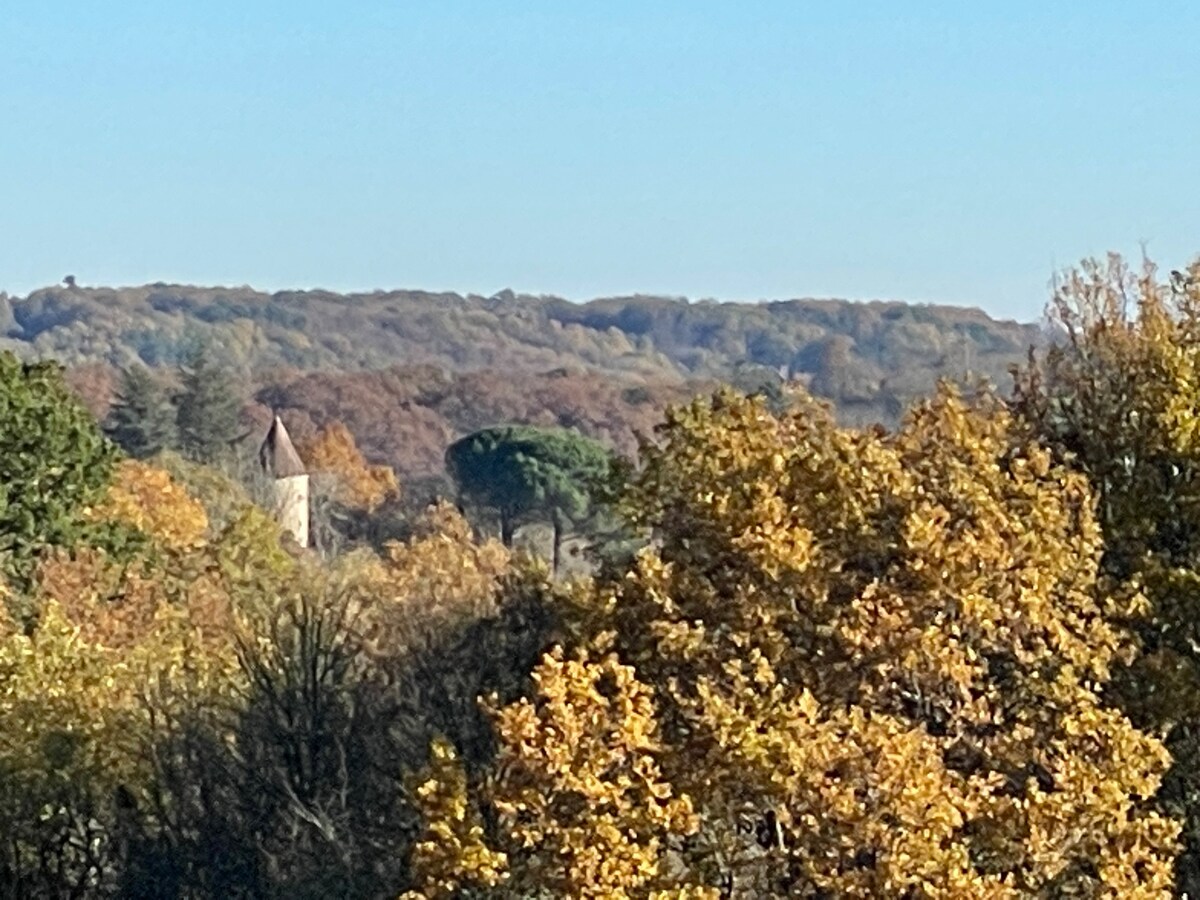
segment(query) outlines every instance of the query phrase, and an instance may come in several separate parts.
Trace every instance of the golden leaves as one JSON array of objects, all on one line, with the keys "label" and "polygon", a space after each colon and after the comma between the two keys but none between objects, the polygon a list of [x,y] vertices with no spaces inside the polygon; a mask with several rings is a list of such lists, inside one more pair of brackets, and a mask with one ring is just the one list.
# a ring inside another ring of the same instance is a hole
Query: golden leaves
[{"label": "golden leaves", "polygon": [[546,656],[534,673],[535,697],[496,711],[496,726],[501,745],[492,795],[509,841],[522,850],[524,884],[552,890],[558,896],[596,897],[643,896],[647,890],[682,888],[669,876],[666,863],[672,840],[693,833],[698,826],[689,797],[679,794],[663,776],[657,762],[660,745],[651,691],[638,681],[632,669],[609,657],[595,663],[586,659],[568,660],[557,653]]},{"label": "golden leaves", "polygon": [[82,623],[51,598],[44,602],[38,624],[31,634],[11,631],[0,640],[0,722],[0,765],[24,780],[25,790],[36,793],[39,783],[61,771],[81,788],[91,788],[104,797],[119,785],[136,793],[147,785],[147,749],[154,739],[153,709],[161,717],[182,703],[209,702],[217,693],[227,693],[238,669],[230,646],[200,645],[186,611],[165,604],[154,610],[146,627],[130,628],[123,622],[107,624],[104,611],[80,603]]},{"label": "golden leaves", "polygon": [[361,625],[370,647],[377,653],[391,655],[414,651],[464,621],[493,613],[501,579],[508,570],[510,553],[498,540],[475,541],[468,523],[450,504],[443,502],[428,508],[416,523],[412,540],[387,544],[382,557],[351,557],[342,566],[364,595]]},{"label": "golden leaves", "polygon": [[196,546],[204,539],[208,526],[208,519],[203,505],[176,483],[166,471],[137,460],[123,460],[118,466],[103,503],[93,510],[93,518],[119,522],[136,528],[171,549],[180,550]]},{"label": "golden leaves", "polygon": [[486,797],[499,815],[499,850],[486,848],[452,751],[443,743],[434,743],[429,777],[417,789],[429,824],[414,856],[421,897],[443,897],[469,885],[499,885],[496,896],[523,897],[541,893],[582,898],[715,898],[716,893],[673,873],[668,858],[698,826],[690,801],[665,780],[656,761],[661,748],[650,691],[637,680],[633,670],[610,657],[594,662],[584,658],[568,660],[559,652],[545,656],[534,673],[535,693],[530,699],[493,711],[500,748]]},{"label": "golden leaves", "polygon": [[183,712],[222,704],[238,692],[241,676],[233,644],[238,623],[230,582],[223,577],[217,559],[227,548],[224,542],[206,543],[207,520],[202,508],[165,473],[141,462],[124,462],[103,504],[92,511],[93,517],[132,525],[155,539],[152,551],[116,559],[93,547],[53,548],[39,561],[28,596],[21,599],[34,614],[26,627],[0,629],[0,762],[35,799],[55,778],[107,803],[118,785],[137,796],[149,786],[151,751],[160,728]]},{"label": "golden leaves", "polygon": [[421,891],[403,895],[412,898],[420,897],[434,900],[458,896],[465,887],[494,887],[507,877],[507,855],[486,847],[479,815],[468,798],[466,779],[453,747],[442,738],[432,744],[428,771],[416,783],[414,792],[427,824],[426,831],[414,846],[411,864],[422,887]]},{"label": "golden leaves", "polygon": [[[1178,825],[1145,807],[1165,771],[1162,745],[1102,708],[1095,692],[1133,645],[1112,617],[1133,614],[1145,601],[1133,591],[1105,594],[1097,582],[1102,539],[1086,480],[1055,466],[1046,449],[1028,443],[1000,401],[985,392],[969,400],[945,386],[934,398],[914,409],[894,436],[838,429],[818,408],[776,421],[758,403],[725,397],[675,413],[646,457],[627,499],[656,539],[624,579],[598,587],[590,613],[611,644],[656,690],[658,715],[670,718],[675,740],[658,759],[675,790],[700,799],[698,844],[740,864],[758,893],[825,891],[837,896],[1025,896],[1067,876],[1086,858],[1104,895],[1165,896]],[[735,836],[745,818],[760,830],[768,819],[776,824],[770,847]]]}]

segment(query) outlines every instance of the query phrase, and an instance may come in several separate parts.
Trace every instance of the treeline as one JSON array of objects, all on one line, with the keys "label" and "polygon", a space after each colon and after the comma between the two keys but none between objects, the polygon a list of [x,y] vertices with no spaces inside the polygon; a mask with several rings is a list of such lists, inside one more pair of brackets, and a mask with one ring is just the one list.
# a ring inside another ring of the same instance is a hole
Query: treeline
[{"label": "treeline", "polygon": [[885,303],[803,300],[756,304],[722,303],[642,296],[603,299],[577,305],[557,298],[500,293],[490,298],[406,291],[343,295],[320,291],[263,293],[246,288],[224,289],[157,284],[134,288],[46,288],[23,298],[0,297],[0,345],[24,356],[54,357],[71,366],[102,363],[122,368],[138,362],[167,369],[180,363],[197,338],[221,349],[221,364],[264,381],[269,372],[378,370],[393,366],[432,366],[454,375],[482,371],[529,375],[564,369],[608,376],[627,388],[700,379],[735,380],[741,367],[758,367],[806,384],[813,394],[834,401],[848,423],[894,422],[911,399],[929,392],[938,377],[971,371],[998,380],[1040,335],[1037,327],[993,320],[978,310]]},{"label": "treeline", "polygon": [[[292,547],[265,515],[192,470],[175,477],[155,462],[121,460],[51,368],[0,357],[0,475],[6,614],[0,645],[0,891],[11,897],[676,898],[1168,898],[1200,890],[1200,616],[1200,264],[1169,280],[1116,259],[1083,265],[1059,281],[1052,316],[1064,342],[1029,359],[1008,389],[943,385],[908,409],[897,429],[847,427],[800,385],[750,398],[725,389],[670,408],[632,466],[560,428],[485,429],[453,444],[449,469],[465,510],[563,521],[607,516],[613,526],[593,576],[569,581],[473,530],[451,505],[429,507],[402,538],[319,555]],[[347,432],[326,432],[319,458],[368,519],[400,488],[349,450]]]}]

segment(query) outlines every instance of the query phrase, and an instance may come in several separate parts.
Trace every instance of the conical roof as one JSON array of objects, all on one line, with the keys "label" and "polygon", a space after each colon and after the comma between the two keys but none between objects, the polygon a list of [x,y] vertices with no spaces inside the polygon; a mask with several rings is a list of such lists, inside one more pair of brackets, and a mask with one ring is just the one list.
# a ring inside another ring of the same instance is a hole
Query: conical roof
[{"label": "conical roof", "polygon": [[305,467],[293,444],[284,424],[279,416],[275,416],[274,420],[260,449],[259,456],[261,465],[266,473],[276,478],[286,478],[306,474]]}]

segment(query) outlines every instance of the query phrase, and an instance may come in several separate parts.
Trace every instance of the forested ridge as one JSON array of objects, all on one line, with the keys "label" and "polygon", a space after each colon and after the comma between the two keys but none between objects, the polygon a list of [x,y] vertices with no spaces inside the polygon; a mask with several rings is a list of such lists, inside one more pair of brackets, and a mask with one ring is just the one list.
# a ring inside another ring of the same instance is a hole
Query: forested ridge
[{"label": "forested ridge", "polygon": [[1038,326],[996,321],[976,309],[820,300],[744,304],[639,296],[571,303],[559,298],[501,293],[491,297],[410,291],[341,295],[322,291],[266,293],[249,290],[156,284],[134,288],[53,287],[19,298],[0,298],[0,344],[24,358],[54,358],[74,369],[71,379],[97,415],[106,414],[117,370],[139,363],[170,374],[198,342],[207,344],[218,363],[239,376],[256,426],[274,409],[283,411],[291,429],[307,435],[334,419],[347,423],[366,452],[410,479],[441,476],[441,457],[451,440],[485,425],[514,421],[575,427],[630,454],[667,406],[726,381],[746,391],[794,380],[834,404],[843,422],[895,424],[910,401],[929,392],[938,378],[974,373],[1005,384],[1008,368],[1042,337]]},{"label": "forested ridge", "polygon": [[[204,343],[192,343],[165,375],[126,364],[101,422],[80,401],[55,363],[0,359],[0,897],[385,898],[412,900],[863,898],[1041,900],[1197,896],[1200,871],[1200,262],[1167,278],[1114,257],[1083,263],[1056,282],[1048,322],[1060,340],[1025,357],[1006,384],[944,380],[907,405],[893,427],[847,423],[800,381],[736,390],[719,384],[669,402],[630,452],[560,423],[481,420],[445,447],[446,500],[411,502],[412,484],[363,450],[342,420],[315,423],[294,448],[312,477],[312,546],[303,547],[274,521],[270,475],[255,463],[238,378]],[[550,559],[523,551],[514,534],[525,523],[553,529]],[[559,564],[563,538],[580,537],[589,564],[569,575]]]},{"label": "forested ridge", "polygon": [[175,364],[197,334],[225,348],[230,362],[257,371],[280,368],[352,370],[427,363],[457,372],[485,369],[537,372],[570,366],[603,373],[662,378],[721,377],[748,363],[817,379],[815,392],[833,399],[864,401],[890,393],[901,398],[928,387],[936,374],[967,368],[997,376],[1037,338],[1037,326],[995,321],[978,309],[806,299],[754,304],[646,296],[599,299],[584,303],[504,291],[491,297],[411,291],[343,295],[322,291],[289,291],[267,294],[247,288],[213,288],[158,284],[132,288],[51,287],[0,302],[0,324],[8,349],[34,351],[72,365],[86,362]]}]

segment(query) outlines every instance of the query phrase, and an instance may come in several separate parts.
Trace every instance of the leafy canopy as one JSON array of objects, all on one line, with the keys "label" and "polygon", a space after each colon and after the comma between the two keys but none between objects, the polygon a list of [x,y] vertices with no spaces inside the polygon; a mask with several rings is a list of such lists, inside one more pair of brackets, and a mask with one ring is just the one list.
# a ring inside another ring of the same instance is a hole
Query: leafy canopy
[{"label": "leafy canopy", "polygon": [[400,496],[400,488],[393,470],[388,466],[370,464],[363,455],[350,431],[343,423],[336,421],[325,426],[309,441],[301,442],[297,449],[310,474],[331,476],[335,481],[333,493],[336,500],[347,507],[372,512],[385,502]]},{"label": "leafy canopy", "polygon": [[17,561],[30,558],[37,550],[51,544],[71,544],[84,532],[84,510],[101,497],[111,474],[117,451],[101,432],[92,418],[65,386],[58,366],[51,363],[24,363],[8,352],[0,353],[0,552]]},{"label": "leafy canopy", "polygon": [[[587,896],[598,878],[612,896],[1028,898],[1073,896],[1156,898],[1170,897],[1178,824],[1151,805],[1169,761],[1162,743],[1104,704],[1100,691],[1133,644],[1114,620],[1144,613],[1145,599],[1130,591],[1107,592],[1098,577],[1103,544],[1088,481],[1056,464],[990,394],[967,400],[948,388],[913,410],[895,435],[838,428],[825,408],[800,398],[793,413],[777,418],[760,402],[725,394],[673,411],[626,490],[627,514],[656,538],[629,570],[577,589],[572,659],[550,656],[539,666],[535,698],[505,707],[497,720],[501,749],[482,802],[501,813],[496,832],[482,849],[470,829],[454,831],[465,855],[459,866],[430,856],[430,897],[456,878],[462,886],[497,884],[486,896],[528,897],[533,874],[557,896]],[[453,796],[453,784],[425,790],[429,798]],[[609,848],[607,867],[592,849]]]}]

